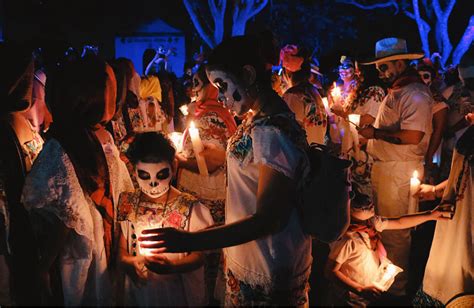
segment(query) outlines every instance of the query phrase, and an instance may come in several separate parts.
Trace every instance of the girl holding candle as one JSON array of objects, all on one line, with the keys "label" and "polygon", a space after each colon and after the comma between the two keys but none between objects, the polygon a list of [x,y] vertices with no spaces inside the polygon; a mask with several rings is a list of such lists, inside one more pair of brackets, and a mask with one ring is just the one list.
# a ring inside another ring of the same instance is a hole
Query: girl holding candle
[{"label": "girl holding candle", "polygon": [[374,207],[367,195],[360,193],[356,188],[355,195],[351,202],[351,224],[345,235],[340,239],[332,244],[325,270],[327,276],[333,281],[329,294],[329,305],[346,305],[364,307],[377,299],[383,291],[375,280],[381,270],[391,263],[386,257],[386,252],[381,240],[380,232],[387,230],[403,229],[415,226],[430,220],[449,220],[442,215],[452,207],[440,207],[428,212],[422,212],[411,215],[406,215],[396,218],[387,218],[375,215]]},{"label": "girl holding candle", "polygon": [[304,132],[285,103],[271,87],[270,63],[276,62],[276,53],[262,46],[262,40],[249,36],[231,37],[219,45],[210,55],[206,69],[210,82],[219,89],[219,99],[226,107],[240,116],[252,109],[252,115],[246,118],[229,141],[226,158],[227,170],[227,189],[225,225],[196,232],[185,232],[171,228],[149,230],[141,237],[153,240],[151,244],[142,243],[141,246],[170,252],[199,251],[225,247],[224,252],[225,306],[236,305],[250,306],[265,305],[287,305],[303,307],[308,305],[308,280],[311,269],[311,237],[303,233],[297,212],[298,192],[310,167],[305,152],[307,144]]},{"label": "girl holding candle", "polygon": [[[366,151],[366,140],[359,136],[356,129],[356,125],[360,127],[367,125],[373,124],[377,115],[379,107],[385,95],[384,90],[367,79],[363,71],[358,67],[353,59],[342,55],[339,67],[339,77],[343,84],[338,87],[340,94],[332,94],[328,97],[332,102],[331,110],[336,116],[329,119],[337,125],[336,131],[331,124],[330,134],[335,141],[342,140],[341,154],[352,157],[353,161],[352,172],[353,181],[357,183],[364,194],[372,196],[372,189],[370,181],[370,174],[373,161]],[[359,117],[357,123],[352,123],[348,122],[355,114]],[[344,131],[344,136],[339,136],[340,130]]]},{"label": "girl holding candle", "polygon": [[[179,162],[178,189],[185,191],[195,196],[205,205],[210,209],[216,223],[222,224],[224,220],[224,212],[225,192],[224,163],[215,164],[210,160],[204,162],[209,175],[202,175],[199,171],[195,153],[190,132],[191,128],[188,128],[184,134],[184,141],[183,154],[177,155]],[[204,66],[201,66],[193,77],[193,95],[196,103],[192,119],[195,126],[194,130],[198,133],[203,145],[216,148],[224,151],[227,146],[228,139],[233,135],[236,129],[236,124],[234,119],[229,110],[223,107],[223,104],[217,101],[217,90],[209,81],[206,74]]]},{"label": "girl holding candle", "polygon": [[137,135],[127,152],[130,160],[133,165],[140,188],[133,192],[122,193],[120,196],[118,218],[121,230],[121,235],[119,247],[119,259],[127,274],[125,285],[125,301],[126,305],[149,306],[205,306],[207,302],[205,287],[203,266],[204,256],[201,252],[172,254],[164,253],[152,256],[150,250],[138,247],[137,237],[143,230],[161,227],[171,227],[186,231],[193,231],[205,228],[213,224],[212,218],[208,209],[199,203],[197,199],[172,187],[170,183],[176,169],[175,150],[168,139],[160,133],[149,132]]}]

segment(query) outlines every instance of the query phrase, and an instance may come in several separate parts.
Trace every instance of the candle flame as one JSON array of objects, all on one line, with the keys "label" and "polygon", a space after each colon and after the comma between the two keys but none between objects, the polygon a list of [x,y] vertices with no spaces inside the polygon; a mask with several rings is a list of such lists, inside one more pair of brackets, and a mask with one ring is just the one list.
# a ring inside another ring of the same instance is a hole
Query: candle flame
[{"label": "candle flame", "polygon": [[341,90],[336,84],[336,82],[334,82],[334,84],[332,85],[334,85],[332,90],[331,91],[331,95],[335,97],[337,97],[341,95]]},{"label": "candle flame", "polygon": [[195,121],[191,121],[190,123],[190,127],[191,129],[195,129],[196,128],[194,122]]},{"label": "candle flame", "polygon": [[189,112],[188,111],[188,106],[186,105],[182,105],[179,109],[185,117],[186,116],[187,116]]},{"label": "candle flame", "polygon": [[418,173],[416,169],[413,173],[413,178],[418,178]]}]

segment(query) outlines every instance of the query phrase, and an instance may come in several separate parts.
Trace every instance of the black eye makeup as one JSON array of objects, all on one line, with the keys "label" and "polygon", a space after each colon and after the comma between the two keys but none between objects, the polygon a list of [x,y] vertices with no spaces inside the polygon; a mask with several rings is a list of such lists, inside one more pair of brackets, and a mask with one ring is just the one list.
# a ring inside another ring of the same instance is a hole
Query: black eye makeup
[{"label": "black eye makeup", "polygon": [[383,73],[384,72],[388,69],[388,65],[384,64],[383,64],[379,66],[378,65],[377,70]]},{"label": "black eye makeup", "polygon": [[157,176],[156,174],[157,179],[162,180],[163,180],[167,179],[170,175],[170,170],[169,168],[165,168],[161,170],[157,173]]},{"label": "black eye makeup", "polygon": [[216,84],[219,89],[220,92],[222,93],[226,92],[227,88],[227,83],[222,80],[223,79],[217,78],[214,80],[214,84]]},{"label": "black eye makeup", "polygon": [[149,180],[151,177],[149,173],[143,170],[139,169],[138,168],[137,173],[139,178],[143,180]]}]

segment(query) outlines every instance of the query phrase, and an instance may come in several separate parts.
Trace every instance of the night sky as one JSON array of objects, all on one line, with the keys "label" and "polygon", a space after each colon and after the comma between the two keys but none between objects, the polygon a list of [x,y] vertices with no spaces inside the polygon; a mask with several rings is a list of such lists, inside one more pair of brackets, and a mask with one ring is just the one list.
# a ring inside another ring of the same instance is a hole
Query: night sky
[{"label": "night sky", "polygon": [[[93,43],[99,46],[103,54],[108,58],[114,57],[113,39],[115,35],[131,33],[142,24],[159,17],[174,27],[185,32],[188,58],[199,49],[201,42],[181,0],[133,0],[126,1],[98,0],[90,1],[24,0],[3,0],[3,39],[18,41],[33,47],[41,47],[52,50],[64,50],[69,46],[79,47],[85,43]],[[323,72],[334,66],[341,54],[347,54],[361,58],[372,57],[375,41],[383,37],[397,36],[406,38],[410,50],[420,50],[420,44],[416,22],[401,14],[393,15],[394,9],[381,9],[373,11],[365,11],[355,7],[326,0],[314,1],[270,1],[266,8],[247,24],[247,33],[259,31],[265,27],[270,28],[283,24],[276,11],[279,5],[287,5],[285,18],[286,29],[280,33],[280,44],[297,43],[303,39],[310,40],[315,37],[321,37],[322,46],[318,52]],[[473,0],[458,0],[450,19],[450,33],[454,45],[463,33],[469,17],[473,12],[472,6],[467,5]],[[298,9],[305,11],[309,7],[326,6],[327,15],[313,17],[326,19],[330,27],[321,29],[305,28],[306,21],[298,14]],[[329,42],[326,37],[332,33],[336,36]],[[230,17],[229,6],[226,17]]]}]

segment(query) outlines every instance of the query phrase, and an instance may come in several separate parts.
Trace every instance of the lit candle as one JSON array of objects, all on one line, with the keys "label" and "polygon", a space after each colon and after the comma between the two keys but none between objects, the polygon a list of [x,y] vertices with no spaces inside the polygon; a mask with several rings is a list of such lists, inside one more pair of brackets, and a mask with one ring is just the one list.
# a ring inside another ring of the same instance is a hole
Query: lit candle
[{"label": "lit candle", "polygon": [[360,157],[359,141],[359,137],[358,132],[356,128],[359,126],[360,120],[360,115],[356,114],[348,114],[350,129],[352,136],[353,145],[354,149],[354,157],[358,162]]},{"label": "lit candle", "polygon": [[200,137],[199,132],[195,125],[193,121],[191,121],[189,129],[189,133],[191,138],[192,144],[198,166],[199,171],[201,175],[209,176],[208,175],[208,171],[205,159],[201,154],[200,156],[200,152],[202,152],[204,148]]},{"label": "lit candle", "polygon": [[341,95],[341,89],[336,85],[336,81],[335,83],[334,81],[333,88],[331,91],[331,95],[334,99],[336,103],[338,103],[340,99]]},{"label": "lit candle", "polygon": [[169,134],[168,135],[169,139],[172,141],[177,153],[178,153],[182,152],[183,146],[182,141],[183,143],[182,137],[183,139],[183,134],[179,132],[173,132]]},{"label": "lit candle", "polygon": [[414,196],[417,192],[420,186],[420,181],[418,178],[418,173],[416,170],[413,172],[413,176],[414,177],[410,178],[410,185],[408,210],[408,214],[416,213],[418,210],[418,198]]},{"label": "lit candle", "polygon": [[187,116],[189,114],[188,107],[187,105],[181,105],[183,106],[179,107],[179,109],[184,116]]},{"label": "lit candle", "polygon": [[[141,237],[145,238],[150,237],[155,235],[153,234],[142,234],[142,231],[147,230],[161,228],[163,228],[163,222],[162,220],[160,224],[156,222],[154,223],[148,222],[146,226],[144,226],[136,225],[136,231],[138,236]],[[152,255],[151,248],[145,248],[141,247],[141,244],[152,244],[156,243],[155,241],[145,240],[141,240],[139,241],[138,250],[140,255],[145,256],[150,256]]]}]

